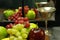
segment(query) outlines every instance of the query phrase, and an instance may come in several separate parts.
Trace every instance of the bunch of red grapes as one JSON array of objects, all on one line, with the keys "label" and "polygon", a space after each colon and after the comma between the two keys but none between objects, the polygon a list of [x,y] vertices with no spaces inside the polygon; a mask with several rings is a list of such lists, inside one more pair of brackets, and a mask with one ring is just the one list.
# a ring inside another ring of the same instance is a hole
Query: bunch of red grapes
[{"label": "bunch of red grapes", "polygon": [[[9,17],[8,16],[8,20],[10,20],[14,21],[18,20],[19,17],[22,17],[23,13],[22,15],[22,7],[19,7],[18,10],[18,12],[13,15]],[[24,6],[24,12],[26,15],[29,10],[29,7],[28,6]],[[35,12],[37,16],[38,10],[36,8],[30,8],[33,9]]]},{"label": "bunch of red grapes", "polygon": [[[22,18],[22,7],[19,7],[18,10],[18,12],[13,15],[9,17],[8,16],[8,20],[12,20],[13,21],[18,20],[21,16]],[[29,9],[29,7],[28,6],[24,6],[24,13],[27,13]]]},{"label": "bunch of red grapes", "polygon": [[27,17],[23,18],[25,17],[18,17],[14,22],[14,24],[11,23],[6,26],[6,28],[12,28],[13,25],[20,24],[24,24],[24,27],[27,28],[31,25],[30,24],[29,21]]},{"label": "bunch of red grapes", "polygon": [[[13,25],[18,24],[24,24],[26,29],[28,27],[30,26],[29,21],[27,17],[22,17],[22,7],[19,7],[18,10],[18,12],[8,18],[8,20],[13,21],[14,21],[14,24],[11,23],[6,26],[6,28],[12,28]],[[26,5],[24,8],[24,13],[27,13],[29,9],[28,5],[27,7]]]}]

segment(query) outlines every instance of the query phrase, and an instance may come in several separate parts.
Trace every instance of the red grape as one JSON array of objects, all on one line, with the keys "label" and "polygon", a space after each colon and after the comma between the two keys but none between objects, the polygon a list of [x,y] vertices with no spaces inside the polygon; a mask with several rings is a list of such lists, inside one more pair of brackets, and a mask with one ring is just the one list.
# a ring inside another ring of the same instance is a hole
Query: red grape
[{"label": "red grape", "polygon": [[21,20],[19,21],[18,22],[18,23],[23,24],[25,23],[23,22],[25,21]]},{"label": "red grape", "polygon": [[17,12],[16,14],[12,15],[13,17],[17,16]]},{"label": "red grape", "polygon": [[19,16],[22,17],[22,13],[20,13]]},{"label": "red grape", "polygon": [[11,17],[8,17],[8,20],[11,21]]},{"label": "red grape", "polygon": [[25,24],[30,22],[28,21],[24,21]]},{"label": "red grape", "polygon": [[15,16],[14,20],[15,18],[17,21],[18,16]]},{"label": "red grape", "polygon": [[21,11],[18,11],[17,14],[21,13]]},{"label": "red grape", "polygon": [[12,28],[13,24],[12,23],[9,24]]},{"label": "red grape", "polygon": [[36,16],[38,13],[38,11],[35,7],[34,9]]},{"label": "red grape", "polygon": [[18,13],[16,13],[16,16],[20,14]]},{"label": "red grape", "polygon": [[29,28],[30,24],[31,23],[26,22],[25,24],[25,28]]},{"label": "red grape", "polygon": [[17,20],[24,20],[24,18],[22,17],[18,17]]},{"label": "red grape", "polygon": [[18,24],[18,20],[15,20],[15,24]]},{"label": "red grape", "polygon": [[22,11],[22,7],[19,7],[18,10],[21,11]]},{"label": "red grape", "polygon": [[6,26],[7,29],[11,28],[13,28],[9,25]]},{"label": "red grape", "polygon": [[28,18],[26,17],[25,16],[24,21],[28,21]]},{"label": "red grape", "polygon": [[15,19],[14,17],[13,21],[17,20]]},{"label": "red grape", "polygon": [[15,17],[11,16],[11,20]]},{"label": "red grape", "polygon": [[24,12],[27,13],[29,9],[30,8],[26,5],[25,7],[24,5]]}]

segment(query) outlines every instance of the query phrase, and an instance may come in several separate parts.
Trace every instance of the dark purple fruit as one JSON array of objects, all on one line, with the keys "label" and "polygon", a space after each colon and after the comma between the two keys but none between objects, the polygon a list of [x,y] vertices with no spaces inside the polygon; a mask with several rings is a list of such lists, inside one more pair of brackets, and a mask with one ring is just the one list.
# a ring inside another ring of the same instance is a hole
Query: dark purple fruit
[{"label": "dark purple fruit", "polygon": [[39,29],[32,29],[29,34],[28,39],[31,40],[45,40],[45,33],[43,29],[37,28]]}]

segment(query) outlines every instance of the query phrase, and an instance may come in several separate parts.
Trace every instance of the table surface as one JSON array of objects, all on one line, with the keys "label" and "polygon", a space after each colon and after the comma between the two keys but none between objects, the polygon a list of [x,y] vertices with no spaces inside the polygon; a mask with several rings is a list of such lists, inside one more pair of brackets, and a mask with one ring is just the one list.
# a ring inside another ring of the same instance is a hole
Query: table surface
[{"label": "table surface", "polygon": [[60,27],[54,27],[49,29],[50,31],[49,32],[51,33],[50,38],[50,40],[60,40]]}]

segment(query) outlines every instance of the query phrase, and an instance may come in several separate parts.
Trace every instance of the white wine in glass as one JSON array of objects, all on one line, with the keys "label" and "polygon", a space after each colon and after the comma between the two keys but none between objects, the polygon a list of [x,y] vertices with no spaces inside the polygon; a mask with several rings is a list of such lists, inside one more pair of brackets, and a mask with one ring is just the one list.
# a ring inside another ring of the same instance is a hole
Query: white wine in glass
[{"label": "white wine in glass", "polygon": [[[46,29],[45,32],[48,32],[47,23],[48,19],[52,17],[50,16],[52,16],[54,11],[55,11],[55,7],[50,7],[48,6],[48,2],[40,2],[36,0],[36,4],[37,8],[40,13],[40,15],[43,21],[44,20],[45,21],[45,25]],[[47,35],[49,34],[47,33],[46,33]]]},{"label": "white wine in glass", "polygon": [[[55,10],[55,7],[42,7],[38,9],[41,14],[40,16],[43,17],[41,18],[45,20],[45,25],[46,29],[45,32],[48,32],[47,23],[49,18],[51,18]],[[49,34],[47,33],[46,33],[47,35]]]}]

